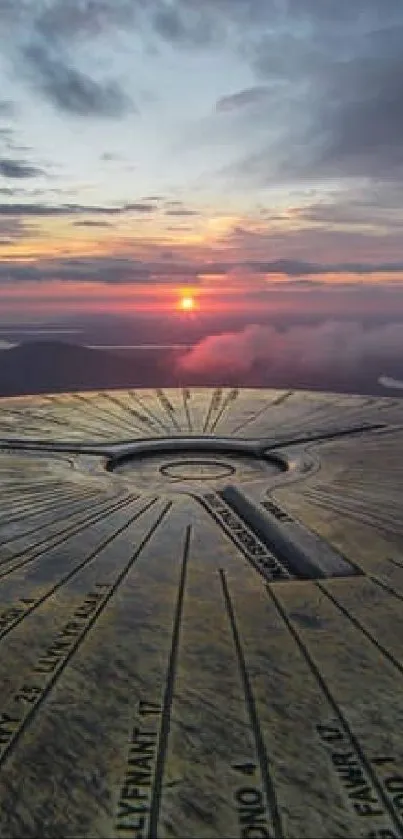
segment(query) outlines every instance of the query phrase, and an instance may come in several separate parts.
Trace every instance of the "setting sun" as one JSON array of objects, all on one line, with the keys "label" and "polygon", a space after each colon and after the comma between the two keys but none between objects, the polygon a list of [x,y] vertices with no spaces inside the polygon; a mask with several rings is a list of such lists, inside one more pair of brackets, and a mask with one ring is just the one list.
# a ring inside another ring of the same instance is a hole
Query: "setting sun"
[{"label": "setting sun", "polygon": [[195,307],[195,301],[193,297],[191,296],[183,296],[180,300],[179,306],[182,311],[193,311]]}]

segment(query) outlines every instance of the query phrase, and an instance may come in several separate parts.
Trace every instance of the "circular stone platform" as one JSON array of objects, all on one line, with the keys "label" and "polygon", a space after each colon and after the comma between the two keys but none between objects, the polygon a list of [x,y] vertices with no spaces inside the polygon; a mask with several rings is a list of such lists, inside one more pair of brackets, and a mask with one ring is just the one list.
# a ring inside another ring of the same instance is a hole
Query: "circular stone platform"
[{"label": "circular stone platform", "polygon": [[0,837],[167,838],[231,837],[291,839],[374,838],[403,836],[403,546],[401,449],[403,440],[403,400],[289,391],[193,389],[61,394],[0,400]]},{"label": "circular stone platform", "polygon": [[[148,452],[143,442],[141,452],[112,459],[107,464],[108,470],[132,480],[143,491],[153,488],[168,492],[170,488],[177,489],[183,482],[186,491],[191,491],[193,485],[197,486],[201,481],[217,489],[226,485],[230,479],[238,483],[248,483],[265,480],[287,471],[287,463],[279,458],[250,453],[223,453],[224,446],[220,439],[204,440],[205,446],[198,449],[191,450],[191,439],[178,436],[167,440],[166,445],[170,444],[170,452],[163,450],[158,454],[155,450],[155,442]],[[181,444],[186,441],[189,448],[182,448]]]}]

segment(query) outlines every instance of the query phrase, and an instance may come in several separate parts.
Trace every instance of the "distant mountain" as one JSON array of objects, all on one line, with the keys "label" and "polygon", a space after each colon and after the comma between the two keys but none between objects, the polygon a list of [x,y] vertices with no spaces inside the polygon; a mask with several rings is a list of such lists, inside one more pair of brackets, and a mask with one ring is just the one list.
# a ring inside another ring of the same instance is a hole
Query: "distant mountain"
[{"label": "distant mountain", "polygon": [[169,384],[169,366],[167,362],[167,353],[157,354],[134,350],[130,357],[123,357],[108,351],[92,349],[60,341],[30,341],[0,352],[0,395],[34,394],[44,392],[57,392],[75,390],[87,390],[120,387],[141,387],[165,385]]},{"label": "distant mountain", "polygon": [[126,351],[95,349],[61,341],[48,341],[43,340],[25,342],[11,348],[0,350],[0,396],[7,396],[71,391],[139,387],[217,386],[266,387],[317,390],[334,392],[403,397],[403,391],[394,386],[394,391],[387,391],[391,381],[399,379],[392,365],[390,371],[394,378],[382,376],[382,360],[377,366],[365,364],[358,367],[347,365],[341,372],[326,366],[323,370],[314,369],[303,375],[290,363],[281,370],[272,369],[267,362],[255,362],[248,371],[240,373],[229,368],[225,375],[218,371],[191,373],[180,372],[180,367],[177,362],[184,350],[169,349],[160,351],[134,350]]}]

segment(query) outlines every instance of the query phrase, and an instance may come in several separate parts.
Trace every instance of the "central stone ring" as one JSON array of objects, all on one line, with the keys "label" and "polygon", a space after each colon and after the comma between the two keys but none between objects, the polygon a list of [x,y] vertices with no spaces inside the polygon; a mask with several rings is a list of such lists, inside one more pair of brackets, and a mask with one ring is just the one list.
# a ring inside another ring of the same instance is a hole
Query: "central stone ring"
[{"label": "central stone ring", "polygon": [[225,478],[235,473],[235,467],[229,464],[211,460],[211,461],[199,459],[188,459],[186,460],[176,461],[162,465],[159,470],[162,475],[175,479],[182,480],[209,480]]}]

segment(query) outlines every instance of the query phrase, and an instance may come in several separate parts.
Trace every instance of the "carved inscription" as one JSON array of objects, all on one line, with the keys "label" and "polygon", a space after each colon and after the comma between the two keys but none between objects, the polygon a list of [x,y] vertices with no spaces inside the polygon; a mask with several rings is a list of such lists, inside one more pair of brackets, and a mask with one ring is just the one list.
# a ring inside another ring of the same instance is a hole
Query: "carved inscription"
[{"label": "carved inscription", "polygon": [[133,837],[133,839],[145,839],[148,830],[151,805],[154,774],[154,767],[158,744],[159,730],[159,721],[161,713],[161,706],[152,702],[140,700],[138,710],[139,724],[133,728],[130,740],[126,771],[118,803],[115,830],[119,837]]},{"label": "carved inscription", "polygon": [[21,598],[15,605],[5,610],[0,616],[0,634],[10,626],[22,618],[35,602],[35,600],[30,598]]},{"label": "carved inscription", "polygon": [[111,588],[109,584],[98,583],[75,611],[70,619],[38,660],[32,672],[31,677],[26,680],[11,700],[10,709],[0,715],[0,761],[5,757],[13,741],[19,734],[36,706],[42,701],[54,678],[63,667],[73,650],[77,642],[87,631],[89,623],[102,604]]},{"label": "carved inscription", "polygon": [[[363,764],[361,758],[348,735],[340,726],[337,720],[325,725],[317,725],[316,729],[321,740],[325,744],[335,771],[347,795],[350,804],[357,815],[363,818],[378,821],[378,825],[374,826],[367,835],[367,839],[397,839],[398,835],[390,824],[389,817],[384,804],[367,769]],[[402,793],[403,791],[403,778],[402,783]]]},{"label": "carved inscription", "polygon": [[239,825],[239,834],[242,839],[270,839],[270,833],[267,821],[266,811],[263,794],[258,788],[250,786],[245,786],[238,789],[235,794],[235,798]]},{"label": "carved inscription", "polygon": [[204,500],[214,516],[233,539],[235,543],[239,545],[248,558],[262,575],[269,581],[278,580],[290,579],[290,575],[288,571],[267,548],[246,526],[236,515],[223,501],[220,496],[213,493],[208,493],[203,496]]},{"label": "carved inscription", "polygon": [[293,521],[292,517],[285,511],[281,508],[272,500],[262,501],[262,506],[270,513],[276,517],[280,521],[284,521],[290,523],[294,522]]},{"label": "carved inscription", "polygon": [[372,762],[378,774],[381,778],[383,787],[394,808],[396,809],[400,816],[403,816],[403,773],[396,764],[395,760],[391,757],[377,757]]}]

